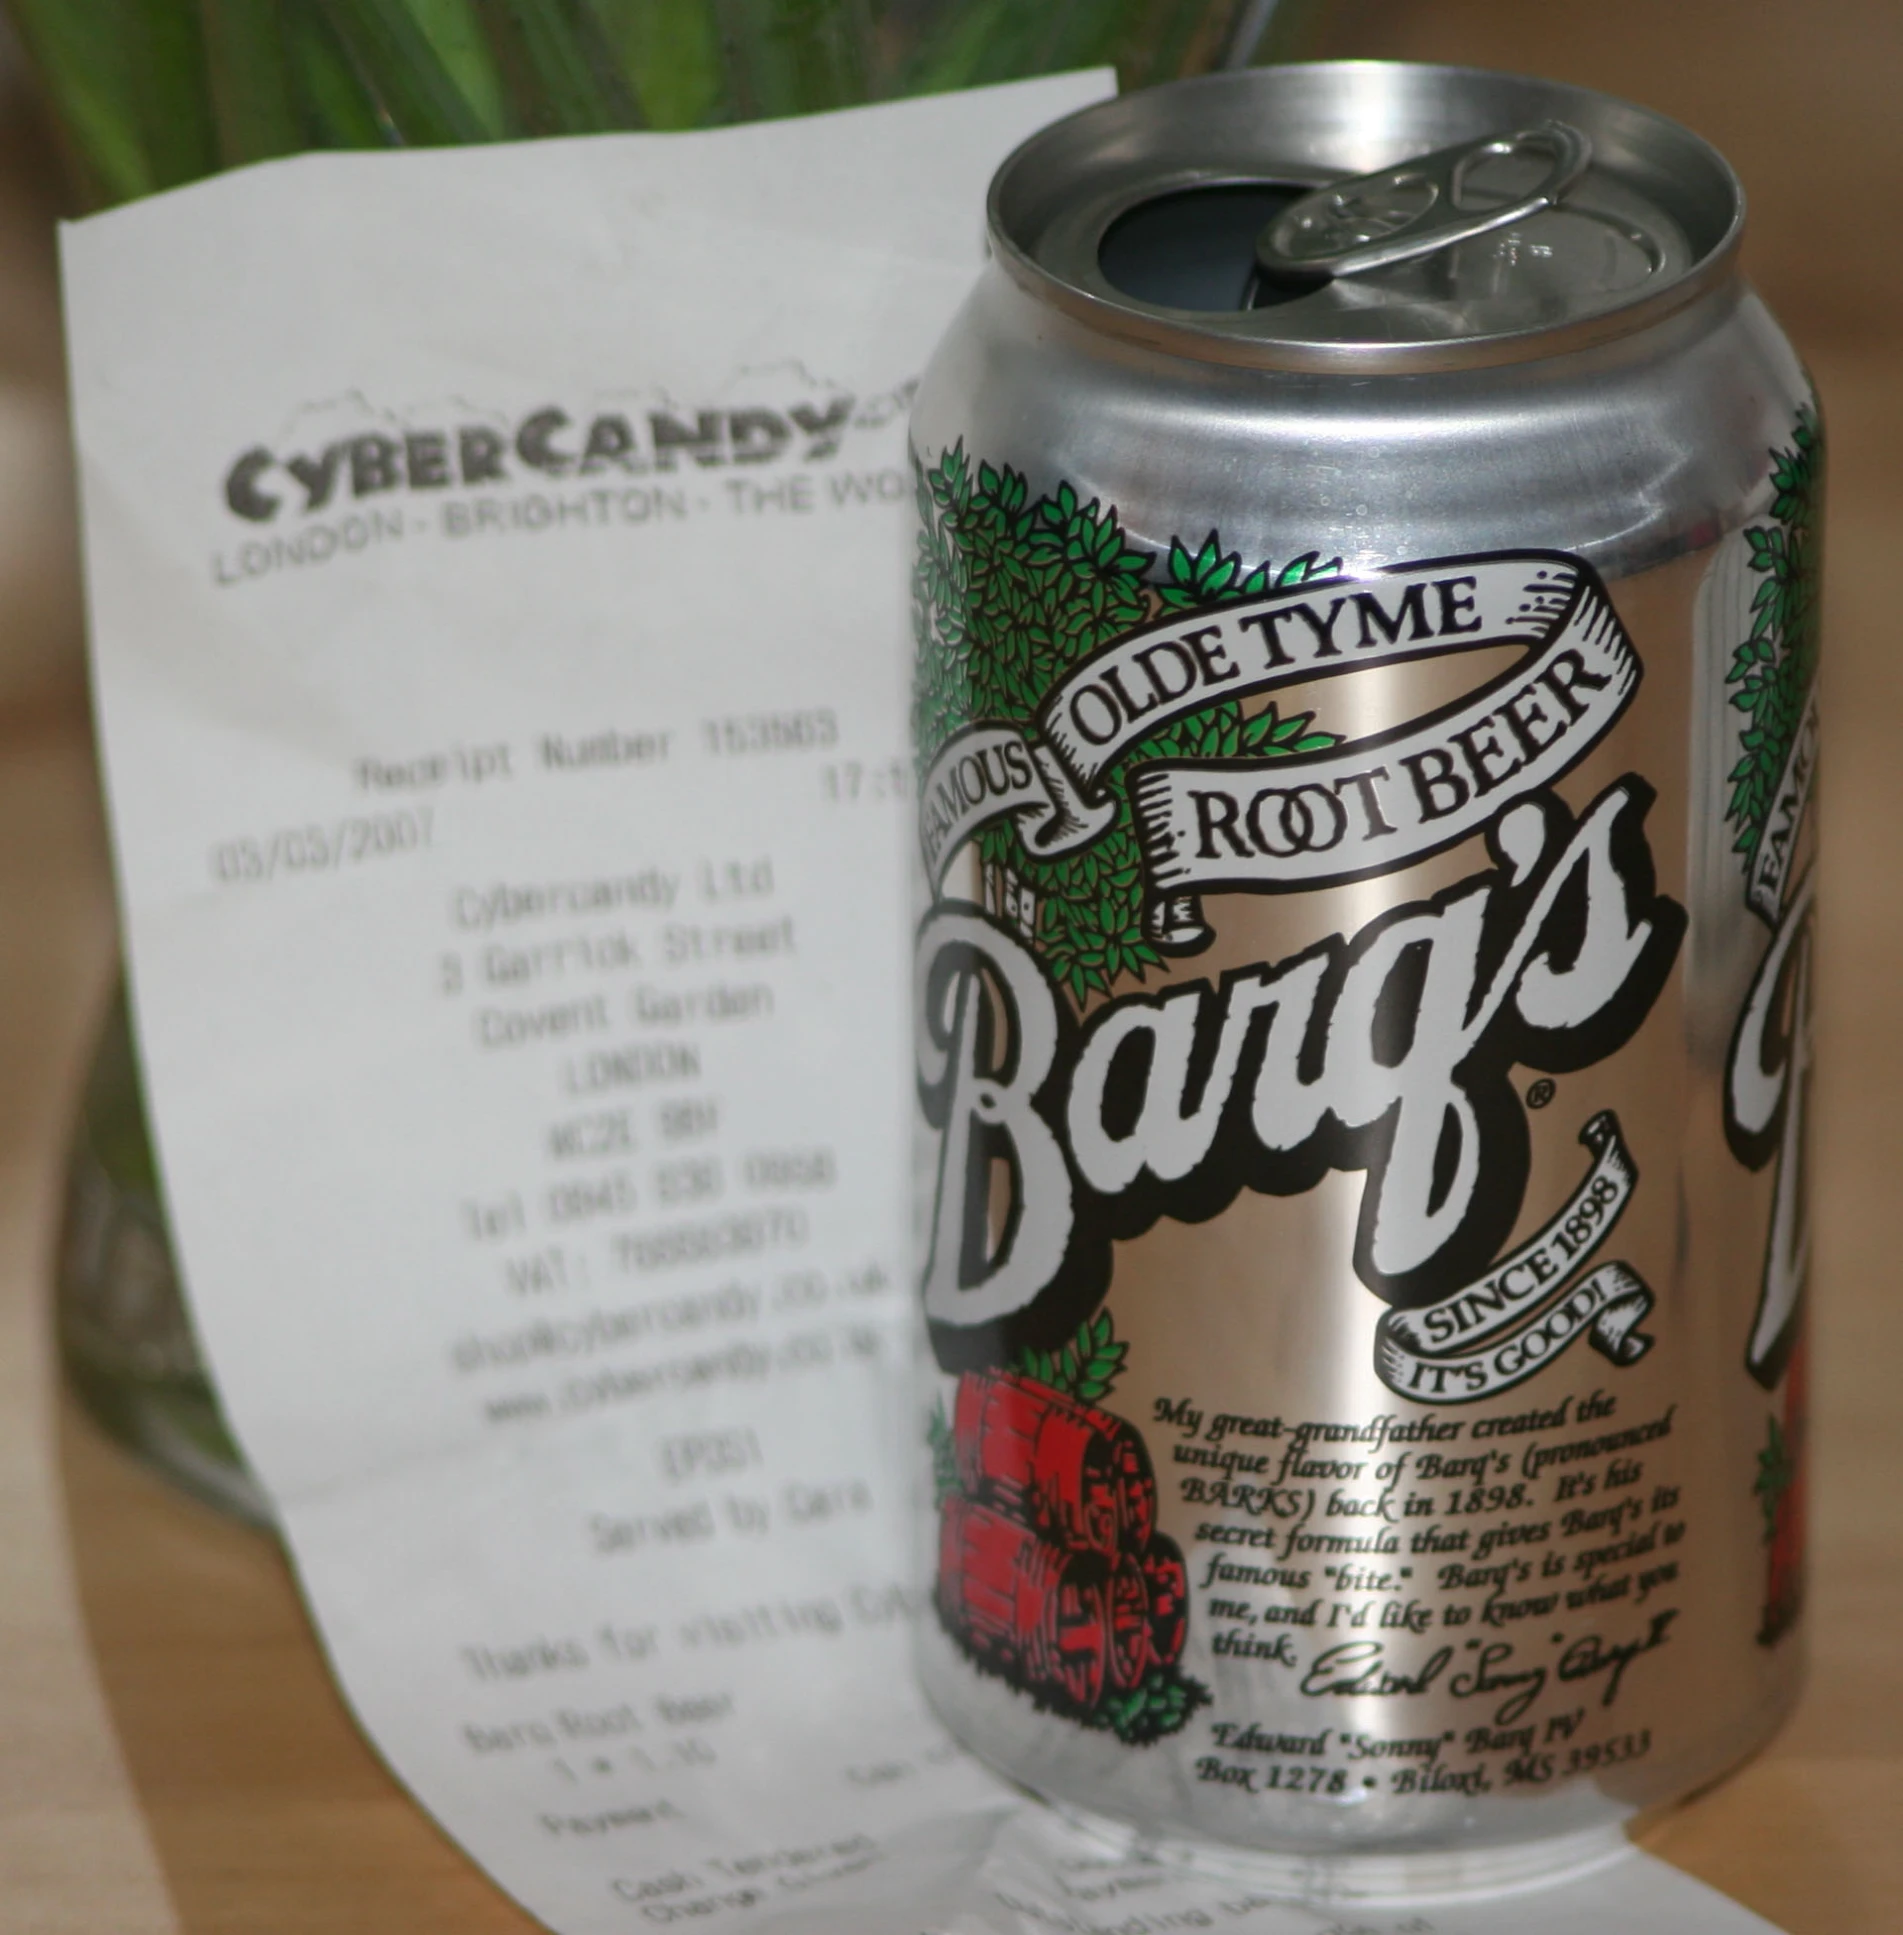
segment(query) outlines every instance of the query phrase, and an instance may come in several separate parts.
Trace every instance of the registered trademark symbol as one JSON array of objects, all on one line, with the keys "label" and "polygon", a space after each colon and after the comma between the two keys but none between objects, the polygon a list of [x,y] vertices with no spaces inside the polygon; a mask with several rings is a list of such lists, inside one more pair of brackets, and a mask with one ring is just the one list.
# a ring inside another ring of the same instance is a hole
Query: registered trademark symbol
[{"label": "registered trademark symbol", "polygon": [[1543,1109],[1553,1100],[1556,1092],[1556,1084],[1549,1078],[1542,1077],[1534,1081],[1527,1090],[1525,1098],[1528,1108],[1536,1110]]}]

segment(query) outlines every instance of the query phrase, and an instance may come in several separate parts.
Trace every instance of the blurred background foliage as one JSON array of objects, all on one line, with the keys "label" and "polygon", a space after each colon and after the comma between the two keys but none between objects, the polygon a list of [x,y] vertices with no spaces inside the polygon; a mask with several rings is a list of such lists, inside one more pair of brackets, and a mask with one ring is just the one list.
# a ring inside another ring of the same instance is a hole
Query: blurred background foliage
[{"label": "blurred background foliage", "polygon": [[86,204],[98,207],[176,186],[230,166],[313,149],[432,145],[636,129],[681,129],[808,112],[1097,65],[1115,65],[1123,88],[1286,55],[1300,44],[1322,0],[8,0],[8,11],[51,104]]}]

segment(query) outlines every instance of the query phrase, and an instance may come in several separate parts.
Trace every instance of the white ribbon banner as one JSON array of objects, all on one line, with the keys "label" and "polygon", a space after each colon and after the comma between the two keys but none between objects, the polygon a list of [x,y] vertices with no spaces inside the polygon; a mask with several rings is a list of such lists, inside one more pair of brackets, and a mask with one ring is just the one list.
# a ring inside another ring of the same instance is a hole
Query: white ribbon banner
[{"label": "white ribbon banner", "polygon": [[[1519,585],[1510,621],[1490,624],[1461,646],[1525,644],[1533,654],[1451,707],[1398,729],[1299,760],[1154,761],[1132,774],[1131,794],[1150,883],[1158,893],[1317,888],[1393,870],[1464,839],[1492,820],[1512,800],[1550,784],[1570,769],[1619,717],[1640,681],[1638,658],[1595,577],[1577,561],[1523,558],[1467,567],[1475,583]],[[1399,574],[1385,589],[1420,595],[1411,610],[1432,609],[1425,592],[1447,584],[1446,567],[1429,566]],[[1304,663],[1298,676],[1315,677],[1318,667]]]},{"label": "white ribbon banner", "polygon": [[1444,1403],[1473,1401],[1509,1389],[1545,1366],[1584,1333],[1611,1362],[1624,1366],[1642,1357],[1652,1341],[1636,1331],[1654,1302],[1651,1291],[1626,1263],[1608,1262],[1567,1284],[1567,1279],[1599,1248],[1629,1203],[1638,1175],[1613,1112],[1604,1110],[1587,1121],[1579,1138],[1595,1159],[1580,1185],[1545,1226],[1481,1277],[1427,1307],[1385,1314],[1376,1333],[1376,1368],[1385,1384],[1402,1396]]},{"label": "white ribbon banner", "polygon": [[1747,876],[1746,899],[1751,908],[1775,928],[1780,920],[1790,873],[1798,848],[1798,835],[1811,795],[1817,768],[1819,725],[1817,685],[1813,679],[1790,749],[1786,757]]},{"label": "white ribbon banner", "polygon": [[1328,579],[1146,627],[1105,647],[1072,671],[1037,710],[1035,739],[1004,723],[977,723],[942,747],[922,785],[920,843],[935,885],[958,847],[985,823],[1012,814],[1031,854],[1058,854],[1097,839],[1115,816],[1100,784],[1111,767],[1168,722],[1212,706],[1350,672],[1501,645],[1522,645],[1530,655],[1454,705],[1395,730],[1310,756],[1141,761],[1129,785],[1153,903],[1152,931],[1169,945],[1193,946],[1206,936],[1189,895],[1207,891],[1311,889],[1395,869],[1468,837],[1516,798],[1549,785],[1580,760],[1623,712],[1640,680],[1640,662],[1592,568],[1560,553],[1522,552],[1412,564],[1369,576]]},{"label": "white ribbon banner", "polygon": [[1064,852],[1100,837],[1115,816],[1115,801],[1087,802],[1079,797],[1048,748],[1025,739],[1015,726],[979,724],[960,732],[941,749],[922,787],[919,815],[920,844],[933,887],[940,885],[947,862],[983,825],[1005,814],[1015,815],[1019,834],[1028,851],[1040,856]]}]

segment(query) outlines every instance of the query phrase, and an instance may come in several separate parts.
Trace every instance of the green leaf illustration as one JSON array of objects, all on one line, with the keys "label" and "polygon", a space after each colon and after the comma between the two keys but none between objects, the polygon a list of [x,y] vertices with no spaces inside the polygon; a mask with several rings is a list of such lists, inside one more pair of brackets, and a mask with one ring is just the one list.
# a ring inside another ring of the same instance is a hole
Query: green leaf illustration
[{"label": "green leaf illustration", "polygon": [[1110,1694],[1088,1717],[1086,1725],[1112,1731],[1124,1745],[1144,1745],[1180,1730],[1196,1710],[1212,1701],[1207,1686],[1173,1666],[1154,1666],[1138,1685],[1126,1692]]},{"label": "green leaf illustration", "polygon": [[[1275,568],[1267,560],[1247,568],[1212,529],[1193,547],[1176,537],[1161,558],[1129,542],[1113,507],[1081,499],[1068,481],[1033,502],[1022,474],[970,458],[956,443],[930,468],[914,472],[919,524],[911,587],[915,641],[913,723],[920,778],[947,739],[981,720],[1031,728],[1036,709],[1068,670],[1101,646],[1167,612],[1209,607],[1340,574],[1341,560],[1310,550]],[[1306,714],[1283,719],[1272,706],[1252,714],[1225,700],[1164,725],[1129,752],[1103,783],[1117,813],[1109,831],[1089,847],[1046,858],[1028,852],[1010,820],[993,821],[977,835],[978,854],[986,868],[1022,887],[1035,909],[1030,936],[1059,984],[1080,1006],[1124,977],[1142,978],[1162,960],[1144,936],[1141,856],[1127,793],[1129,769],[1147,758],[1293,757],[1338,743]]]},{"label": "green leaf illustration", "polygon": [[1084,1321],[1072,1339],[1055,1353],[1022,1346],[1009,1364],[1012,1370],[1082,1402],[1095,1403],[1109,1394],[1124,1366],[1128,1346],[1115,1337],[1111,1314],[1106,1310]]},{"label": "green leaf illustration", "polygon": [[1822,483],[1823,441],[1817,413],[1809,405],[1799,408],[1788,449],[1772,450],[1773,524],[1749,527],[1744,532],[1751,570],[1764,576],[1752,599],[1750,635],[1735,648],[1727,676],[1732,703],[1749,721],[1740,734],[1741,756],[1728,775],[1732,790],[1726,818],[1736,827],[1734,846],[1749,868],[1759,845],[1783,768],[1797,734],[1817,664],[1820,562],[1817,525]]},{"label": "green leaf illustration", "polygon": [[946,1498],[959,1492],[960,1486],[952,1428],[943,1401],[935,1404],[927,1425],[927,1437],[932,1459],[935,1505],[942,1505]]}]

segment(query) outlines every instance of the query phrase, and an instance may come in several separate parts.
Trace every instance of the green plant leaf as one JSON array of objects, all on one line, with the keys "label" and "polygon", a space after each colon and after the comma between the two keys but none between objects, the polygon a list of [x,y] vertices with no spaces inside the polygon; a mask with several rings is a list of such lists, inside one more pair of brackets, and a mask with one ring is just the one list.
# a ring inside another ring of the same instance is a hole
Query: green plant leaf
[{"label": "green plant leaf", "polygon": [[[519,130],[499,113],[501,94],[477,42],[475,15],[444,0],[408,0],[408,4],[392,4],[390,0],[314,0],[326,17],[377,112],[387,140],[404,145],[435,146],[481,141]],[[444,60],[444,48],[456,55],[457,71]]]}]

